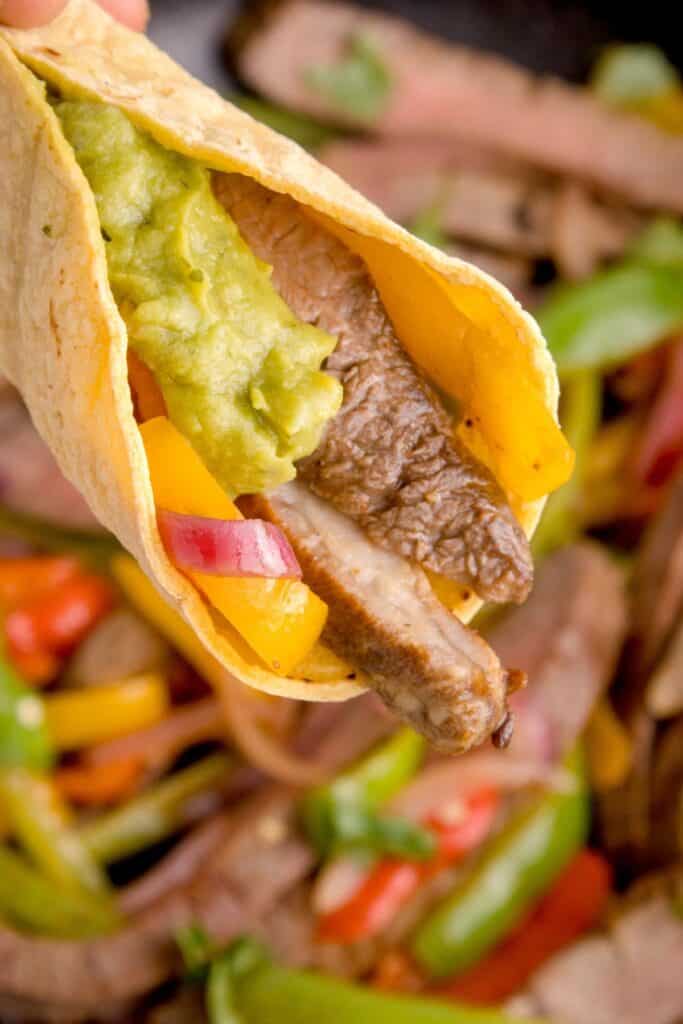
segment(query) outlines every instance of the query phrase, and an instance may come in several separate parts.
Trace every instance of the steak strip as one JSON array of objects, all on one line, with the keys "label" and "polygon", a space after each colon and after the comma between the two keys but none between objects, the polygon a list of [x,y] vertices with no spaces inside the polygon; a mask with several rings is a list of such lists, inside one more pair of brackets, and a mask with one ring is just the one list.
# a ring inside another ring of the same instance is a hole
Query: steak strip
[{"label": "steak strip", "polygon": [[291,198],[271,192],[241,175],[217,175],[214,189],[253,252],[273,266],[273,283],[286,303],[299,318],[326,330],[338,339],[325,368],[344,384],[344,401],[315,454],[299,463],[298,475],[318,495],[355,520],[374,543],[473,589],[480,597],[495,601],[524,600],[532,580],[532,564],[527,540],[493,475],[454,437],[452,421],[401,346],[363,261],[312,219]]},{"label": "steak strip", "polygon": [[370,40],[387,71],[391,85],[384,109],[372,123],[373,131],[389,136],[450,136],[499,149],[504,153],[557,172],[590,181],[639,205],[683,213],[683,139],[665,132],[641,118],[611,110],[587,91],[554,79],[538,77],[508,61],[436,39],[399,18],[346,4],[294,0],[274,6],[267,19],[253,19],[254,27],[237,55],[241,74],[253,88],[283,105],[321,117],[367,129],[369,121],[355,117],[307,82],[307,73],[311,68],[332,67],[345,59],[352,39]]},{"label": "steak strip", "polygon": [[506,676],[489,646],[438,602],[423,571],[391,553],[372,544],[352,521],[346,518],[299,483],[287,484],[272,494],[241,499],[240,504],[248,514],[267,518],[281,527],[291,540],[307,580],[329,606],[329,619],[322,637],[331,648],[367,673],[369,682],[390,708],[428,737],[436,747],[456,754],[486,739],[501,723],[506,713]]}]

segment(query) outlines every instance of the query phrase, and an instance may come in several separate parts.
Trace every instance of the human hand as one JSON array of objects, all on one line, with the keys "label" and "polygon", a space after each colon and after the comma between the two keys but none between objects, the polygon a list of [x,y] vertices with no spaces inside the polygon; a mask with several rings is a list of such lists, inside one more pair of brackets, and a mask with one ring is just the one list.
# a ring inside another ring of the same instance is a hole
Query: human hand
[{"label": "human hand", "polygon": [[[67,0],[0,0],[0,22],[18,28],[30,28],[46,24],[59,14],[66,5]],[[100,4],[114,17],[132,29],[142,31],[146,26],[149,15],[148,0],[99,0]]]}]

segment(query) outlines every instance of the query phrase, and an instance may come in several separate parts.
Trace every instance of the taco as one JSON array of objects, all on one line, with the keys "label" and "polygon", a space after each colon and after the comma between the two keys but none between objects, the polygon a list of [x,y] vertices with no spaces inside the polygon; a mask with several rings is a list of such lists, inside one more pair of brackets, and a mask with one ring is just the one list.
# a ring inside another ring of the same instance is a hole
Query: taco
[{"label": "taco", "polygon": [[[63,470],[209,650],[236,678],[268,693],[313,700],[342,700],[371,684],[391,707],[447,750],[462,750],[494,732],[505,720],[508,676],[485,643],[465,625],[483,600],[523,600],[532,581],[529,541],[547,495],[570,475],[572,456],[556,422],[557,379],[536,324],[493,279],[411,237],[300,148],[257,123],[187,74],[144,38],[116,24],[91,0],[72,0],[51,26],[29,31],[3,30],[0,40],[0,305],[0,368],[18,388]],[[179,562],[178,544],[244,517],[220,536],[245,534],[263,574],[238,577],[224,567]],[[275,543],[286,564],[300,564],[304,579],[266,570]],[[297,557],[281,547],[286,536]]]}]

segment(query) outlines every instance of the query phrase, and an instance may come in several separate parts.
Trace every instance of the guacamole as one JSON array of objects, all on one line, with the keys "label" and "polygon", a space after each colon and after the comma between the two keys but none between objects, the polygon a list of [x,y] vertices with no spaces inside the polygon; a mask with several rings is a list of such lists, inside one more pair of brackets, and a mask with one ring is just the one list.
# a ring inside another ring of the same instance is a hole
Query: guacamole
[{"label": "guacamole", "polygon": [[165,398],[170,419],[186,437],[231,496],[267,490],[295,477],[294,462],[316,449],[326,422],[338,411],[342,398],[341,384],[319,369],[337,342],[331,335],[298,320],[279,296],[270,279],[270,268],[256,258],[241,238],[233,221],[213,195],[209,170],[190,159],[163,148],[114,107],[94,102],[66,101],[55,104],[65,134],[94,193],[107,254],[110,284],[127,328],[131,347],[153,372]]}]

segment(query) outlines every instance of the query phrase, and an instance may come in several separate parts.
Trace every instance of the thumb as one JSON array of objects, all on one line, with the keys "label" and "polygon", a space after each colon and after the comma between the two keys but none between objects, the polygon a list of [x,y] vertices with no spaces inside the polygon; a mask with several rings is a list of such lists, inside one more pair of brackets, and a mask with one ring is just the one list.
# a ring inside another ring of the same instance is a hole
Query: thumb
[{"label": "thumb", "polygon": [[66,5],[66,0],[0,0],[0,21],[13,27],[22,28],[38,27],[50,21],[59,14]]}]

